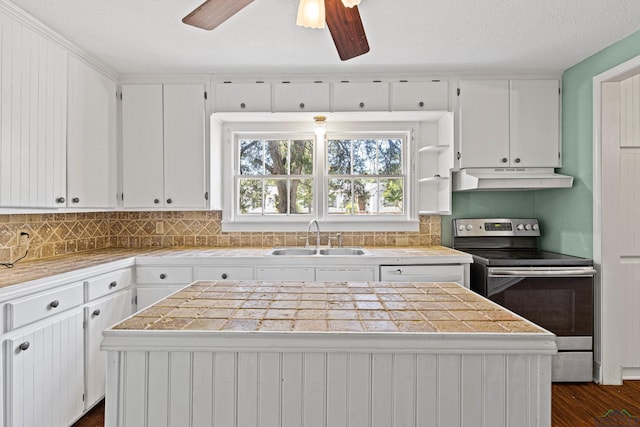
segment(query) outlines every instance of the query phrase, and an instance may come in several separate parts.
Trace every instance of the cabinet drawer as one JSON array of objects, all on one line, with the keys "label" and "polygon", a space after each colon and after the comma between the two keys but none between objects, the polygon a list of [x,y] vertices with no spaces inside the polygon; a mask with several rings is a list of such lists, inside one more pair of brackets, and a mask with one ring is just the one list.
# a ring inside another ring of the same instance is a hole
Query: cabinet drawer
[{"label": "cabinet drawer", "polygon": [[85,282],[86,286],[88,300],[93,300],[117,291],[128,288],[131,284],[131,269],[124,269],[118,271],[95,277],[90,279]]},{"label": "cabinet drawer", "polygon": [[334,111],[389,111],[389,84],[381,82],[377,83],[336,83],[334,86]]},{"label": "cabinet drawer", "polygon": [[328,111],[330,107],[330,87],[328,83],[282,83],[274,85],[274,111],[282,112],[297,111],[311,111],[315,112]]},{"label": "cabinet drawer", "polygon": [[249,280],[253,279],[253,267],[227,267],[221,266],[219,267],[197,267],[195,275],[195,280]]},{"label": "cabinet drawer", "polygon": [[404,111],[437,110],[447,111],[449,108],[448,98],[449,100],[448,86],[448,82],[399,82],[392,84],[392,107],[394,111]]},{"label": "cabinet drawer", "polygon": [[139,284],[162,284],[160,283],[185,284],[193,282],[192,275],[192,267],[138,267],[136,270],[136,283]]},{"label": "cabinet drawer", "polygon": [[15,329],[60,313],[71,308],[81,305],[84,301],[83,281],[51,291],[17,299],[6,304],[7,328],[9,330]]},{"label": "cabinet drawer", "polygon": [[311,267],[266,267],[264,268],[256,268],[256,279],[261,280],[295,281],[315,281],[315,268]]},{"label": "cabinet drawer", "polygon": [[221,112],[267,112],[271,111],[271,85],[266,83],[222,83],[216,85],[216,111]]},{"label": "cabinet drawer", "polygon": [[464,281],[464,266],[457,264],[450,265],[384,265],[380,266],[380,280],[391,282],[457,282],[462,284]]}]

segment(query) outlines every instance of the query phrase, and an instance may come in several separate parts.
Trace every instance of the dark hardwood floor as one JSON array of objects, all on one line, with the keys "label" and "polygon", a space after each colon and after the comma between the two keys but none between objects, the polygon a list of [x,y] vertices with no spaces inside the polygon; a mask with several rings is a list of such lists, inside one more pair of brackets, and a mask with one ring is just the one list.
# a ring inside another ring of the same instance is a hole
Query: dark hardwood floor
[{"label": "dark hardwood floor", "polygon": [[[602,386],[591,383],[583,384],[552,384],[552,427],[578,427],[615,426],[619,425],[640,427],[640,381],[627,381],[621,386]],[[72,427],[104,427],[104,403],[100,403]],[[609,418],[599,419],[611,410],[616,411],[627,411],[623,413],[609,413]],[[628,416],[639,417],[634,419]]]}]

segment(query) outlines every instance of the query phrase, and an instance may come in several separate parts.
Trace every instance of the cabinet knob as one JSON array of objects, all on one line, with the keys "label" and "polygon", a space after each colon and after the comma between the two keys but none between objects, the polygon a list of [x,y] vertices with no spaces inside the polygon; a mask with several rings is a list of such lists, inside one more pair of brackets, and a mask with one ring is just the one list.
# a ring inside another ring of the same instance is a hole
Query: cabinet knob
[{"label": "cabinet knob", "polygon": [[502,158],[501,161],[503,163],[507,163],[508,159],[506,158]]},{"label": "cabinet knob", "polygon": [[365,104],[364,102],[360,102],[359,105],[360,108],[364,108]]},{"label": "cabinet knob", "polygon": [[169,198],[166,200],[167,204],[171,204],[172,202],[172,200],[173,199]]},{"label": "cabinet knob", "polygon": [[457,152],[457,156],[456,154],[457,160],[459,160],[461,159],[461,152]]},{"label": "cabinet knob", "polygon": [[246,107],[246,105],[244,102],[240,104],[240,107],[243,109],[247,108]]},{"label": "cabinet knob", "polygon": [[55,201],[60,204],[65,203],[66,199],[63,197],[57,197]]},{"label": "cabinet knob", "polygon": [[79,203],[80,199],[78,197],[74,197],[72,200],[73,203]]},{"label": "cabinet knob", "polygon": [[418,104],[419,107],[424,107],[424,102],[422,101],[421,100]]},{"label": "cabinet knob", "polygon": [[94,315],[92,316],[99,316],[101,312],[101,310],[99,309],[95,309],[92,314]]},{"label": "cabinet knob", "polygon": [[515,163],[520,163],[521,161],[521,159],[520,158],[516,158],[515,161]]},{"label": "cabinet knob", "polygon": [[51,302],[50,301],[49,307],[52,308],[57,308],[59,305],[59,300],[55,300]]},{"label": "cabinet knob", "polygon": [[154,199],[154,204],[159,204],[160,200],[159,202],[159,199],[155,198],[157,199]]},{"label": "cabinet knob", "polygon": [[224,272],[221,276],[222,279],[227,279],[228,277],[229,276],[225,273]]},{"label": "cabinet knob", "polygon": [[26,341],[26,342],[21,343],[18,348],[22,351],[26,351],[30,346],[30,342]]},{"label": "cabinet knob", "polygon": [[164,279],[166,278],[166,274],[163,273],[159,275],[160,279]]},{"label": "cabinet knob", "polygon": [[304,103],[300,103],[299,105],[300,109],[304,109],[305,108],[305,104]]},{"label": "cabinet knob", "polygon": [[117,285],[118,284],[117,281],[114,281],[109,284],[109,288],[115,288]]}]

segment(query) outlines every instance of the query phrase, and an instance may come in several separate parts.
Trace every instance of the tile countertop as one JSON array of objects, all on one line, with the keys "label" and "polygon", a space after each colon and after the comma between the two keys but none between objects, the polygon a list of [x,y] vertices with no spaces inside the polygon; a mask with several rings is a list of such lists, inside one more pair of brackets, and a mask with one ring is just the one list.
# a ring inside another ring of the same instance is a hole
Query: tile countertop
[{"label": "tile countertop", "polygon": [[520,333],[549,334],[546,331],[455,283],[321,282],[286,282],[226,281],[198,281],[134,315],[112,328],[116,330],[166,330],[216,331],[337,332],[370,332],[501,333],[505,334]]},{"label": "tile countertop", "polygon": [[[239,259],[245,257],[263,257],[273,248],[212,248],[208,247],[198,248],[157,248],[131,249],[109,248],[77,253],[39,260],[18,262],[14,268],[0,268],[0,288],[32,281],[70,272],[132,257],[141,257],[149,261],[156,260],[161,263],[165,263],[167,258],[181,259],[186,262],[190,259],[202,259],[214,257],[227,257],[231,259]],[[443,246],[431,246],[427,247],[393,248],[366,248],[374,258],[398,258],[419,256],[424,257],[454,257],[467,256],[470,260],[471,256]],[[298,263],[301,257],[278,257],[280,263],[286,258]],[[367,258],[353,257],[346,257],[354,260]],[[328,257],[324,259],[328,262],[336,257]],[[276,257],[269,257],[270,262]]]}]

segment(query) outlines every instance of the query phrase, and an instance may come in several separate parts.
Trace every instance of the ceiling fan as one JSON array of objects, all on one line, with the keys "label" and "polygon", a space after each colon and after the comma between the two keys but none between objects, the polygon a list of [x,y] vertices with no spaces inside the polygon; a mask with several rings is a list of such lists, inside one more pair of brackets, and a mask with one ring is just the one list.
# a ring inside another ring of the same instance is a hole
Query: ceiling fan
[{"label": "ceiling fan", "polygon": [[[317,28],[324,27],[323,22],[312,25],[301,23],[301,15],[310,10],[326,22],[341,60],[345,61],[368,52],[369,46],[357,6],[360,0],[319,0],[300,0],[297,24]],[[207,0],[182,19],[183,23],[207,30],[213,30],[255,0]],[[321,17],[324,11],[324,18]]]}]

